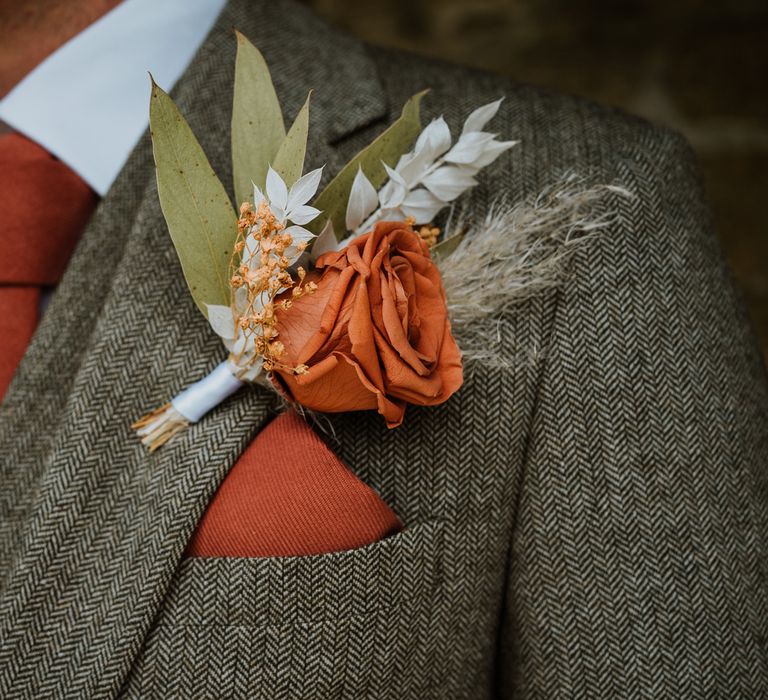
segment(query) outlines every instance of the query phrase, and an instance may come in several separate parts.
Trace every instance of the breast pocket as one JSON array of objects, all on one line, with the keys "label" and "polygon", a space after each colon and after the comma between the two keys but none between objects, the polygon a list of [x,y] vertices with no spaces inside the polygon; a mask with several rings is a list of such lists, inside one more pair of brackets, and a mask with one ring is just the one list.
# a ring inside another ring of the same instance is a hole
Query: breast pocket
[{"label": "breast pocket", "polygon": [[369,698],[424,698],[439,696],[439,606],[442,581],[443,522],[434,521],[410,527],[390,538],[356,550],[319,556],[257,559],[219,558],[192,558],[182,561],[163,607],[127,680],[123,696],[140,698]]}]

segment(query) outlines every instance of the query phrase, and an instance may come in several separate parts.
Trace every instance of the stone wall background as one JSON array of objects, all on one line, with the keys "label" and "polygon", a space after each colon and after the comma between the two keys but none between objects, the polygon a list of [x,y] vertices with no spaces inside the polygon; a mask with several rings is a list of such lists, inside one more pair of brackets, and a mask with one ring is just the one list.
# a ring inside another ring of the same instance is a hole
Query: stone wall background
[{"label": "stone wall background", "polygon": [[724,250],[745,297],[754,326],[768,361],[768,2],[760,0],[515,0],[304,0],[333,24],[370,42],[436,56],[615,105],[683,132],[697,151]]}]

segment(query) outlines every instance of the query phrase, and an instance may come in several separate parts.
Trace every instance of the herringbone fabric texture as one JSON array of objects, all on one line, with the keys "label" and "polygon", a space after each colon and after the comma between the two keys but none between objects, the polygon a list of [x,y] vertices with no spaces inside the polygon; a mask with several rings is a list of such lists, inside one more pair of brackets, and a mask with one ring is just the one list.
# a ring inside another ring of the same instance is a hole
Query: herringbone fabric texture
[{"label": "herringbone fabric texture", "polygon": [[375,413],[330,416],[329,442],[346,464],[381,494],[407,528],[389,540],[347,553],[283,559],[183,559],[184,548],[211,495],[248,441],[274,410],[272,397],[258,388],[234,398],[151,457],[127,430],[131,420],[216,365],[222,350],[189,298],[160,213],[146,138],[98,211],[8,393],[0,423],[1,484],[0,697],[270,698],[758,698],[768,696],[766,589],[768,406],[765,370],[719,253],[688,149],[678,137],[621,114],[472,71],[360,46],[328,29],[287,0],[257,4],[232,0],[175,96],[224,180],[228,181],[228,129],[234,44],[229,31],[236,26],[264,50],[291,119],[310,85],[317,88],[312,128],[333,146],[316,143],[309,166],[327,162],[332,172],[397,114],[406,97],[428,85],[427,118],[443,113],[454,126],[473,107],[507,94],[495,130],[523,143],[495,164],[471,197],[470,210],[480,216],[494,196],[529,197],[570,169],[594,181],[623,184],[635,198],[608,198],[603,206],[618,213],[614,226],[577,252],[563,286],[519,305],[498,323],[509,364],[503,369],[469,365],[465,387],[443,407],[409,410],[403,427],[388,431]]}]

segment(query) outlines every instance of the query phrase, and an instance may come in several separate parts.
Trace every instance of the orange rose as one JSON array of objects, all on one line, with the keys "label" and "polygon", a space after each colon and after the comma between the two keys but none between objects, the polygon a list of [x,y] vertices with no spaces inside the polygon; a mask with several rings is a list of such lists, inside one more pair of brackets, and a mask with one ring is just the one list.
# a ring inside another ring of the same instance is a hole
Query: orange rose
[{"label": "orange rose", "polygon": [[424,242],[405,222],[381,222],[370,233],[359,236],[342,251],[323,254],[317,261],[313,277],[319,286],[316,293],[298,298],[289,309],[278,313],[279,336],[286,349],[281,359],[287,366],[306,365],[309,373],[297,376],[287,371],[276,370],[276,379],[292,399],[309,408],[325,412],[377,409],[391,428],[402,423],[406,404],[435,405],[444,402],[461,386],[463,379],[460,352],[451,334],[441,277]]}]

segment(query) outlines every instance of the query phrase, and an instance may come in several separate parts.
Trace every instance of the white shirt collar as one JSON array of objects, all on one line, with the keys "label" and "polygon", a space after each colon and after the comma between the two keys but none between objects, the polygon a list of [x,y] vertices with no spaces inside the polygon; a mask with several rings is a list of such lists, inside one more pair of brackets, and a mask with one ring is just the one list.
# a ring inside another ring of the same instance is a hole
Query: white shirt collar
[{"label": "white shirt collar", "polygon": [[0,120],[42,145],[66,163],[102,196],[107,192],[148,124],[148,109],[150,89],[149,70],[161,87],[169,91],[189,64],[223,8],[226,0],[126,0],[61,47],[22,80],[0,103]]}]

